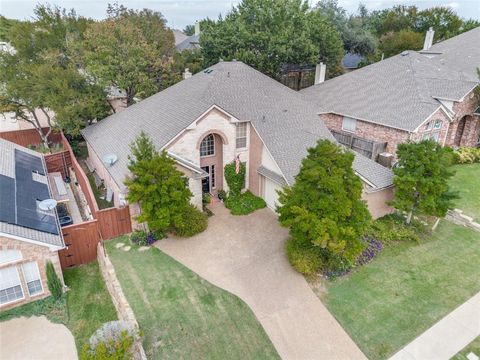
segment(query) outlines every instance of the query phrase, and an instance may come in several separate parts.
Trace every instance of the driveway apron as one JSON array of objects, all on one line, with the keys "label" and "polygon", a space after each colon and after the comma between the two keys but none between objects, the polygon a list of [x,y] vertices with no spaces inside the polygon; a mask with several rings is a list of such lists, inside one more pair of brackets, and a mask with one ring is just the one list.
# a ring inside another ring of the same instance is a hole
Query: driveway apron
[{"label": "driveway apron", "polygon": [[205,232],[188,239],[170,238],[157,242],[159,248],[210,282],[238,296],[248,304],[260,322],[282,358],[287,359],[313,359],[344,360],[367,359],[364,355],[314,293],[303,277],[292,269],[285,256],[284,244],[288,236],[287,229],[280,227],[275,214],[269,209],[260,210],[246,216],[232,216],[220,203],[211,208],[215,215],[209,219],[209,226]]}]

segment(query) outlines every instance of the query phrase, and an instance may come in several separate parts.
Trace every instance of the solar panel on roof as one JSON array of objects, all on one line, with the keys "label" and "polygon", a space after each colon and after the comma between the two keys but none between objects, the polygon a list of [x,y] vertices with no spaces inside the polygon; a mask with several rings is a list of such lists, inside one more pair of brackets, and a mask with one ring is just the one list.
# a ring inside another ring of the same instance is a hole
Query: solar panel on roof
[{"label": "solar panel on roof", "polygon": [[0,220],[7,223],[14,224],[15,222],[15,179],[8,177],[4,175],[0,175]]},{"label": "solar panel on roof", "polygon": [[22,226],[33,229],[58,235],[59,231],[54,212],[45,212],[38,209],[38,202],[49,198],[50,196],[47,184],[34,180],[31,173],[34,172],[45,175],[42,160],[41,158],[15,149],[15,177],[16,187],[15,196],[16,206],[13,208],[16,209],[16,224]]}]

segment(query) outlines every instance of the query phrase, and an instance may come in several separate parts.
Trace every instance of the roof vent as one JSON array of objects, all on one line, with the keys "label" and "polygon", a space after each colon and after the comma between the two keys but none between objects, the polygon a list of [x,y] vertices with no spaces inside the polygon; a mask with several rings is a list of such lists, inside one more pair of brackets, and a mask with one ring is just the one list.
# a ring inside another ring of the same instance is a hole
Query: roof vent
[{"label": "roof vent", "polygon": [[403,51],[401,54],[401,56],[405,56],[409,55],[409,51],[405,50],[407,51]]},{"label": "roof vent", "polygon": [[117,155],[112,153],[111,154],[107,154],[102,157],[102,161],[106,164],[110,166],[112,166],[118,159]]}]

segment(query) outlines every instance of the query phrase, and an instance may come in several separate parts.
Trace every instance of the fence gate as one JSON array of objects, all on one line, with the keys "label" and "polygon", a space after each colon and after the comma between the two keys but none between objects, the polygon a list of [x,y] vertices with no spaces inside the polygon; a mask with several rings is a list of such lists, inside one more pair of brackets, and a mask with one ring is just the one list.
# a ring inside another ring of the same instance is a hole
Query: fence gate
[{"label": "fence gate", "polygon": [[63,269],[88,263],[97,259],[97,245],[100,240],[100,237],[98,229],[98,220],[93,220],[91,221],[85,222],[64,227],[62,231],[66,247],[66,249],[60,251],[59,256],[62,268]]}]

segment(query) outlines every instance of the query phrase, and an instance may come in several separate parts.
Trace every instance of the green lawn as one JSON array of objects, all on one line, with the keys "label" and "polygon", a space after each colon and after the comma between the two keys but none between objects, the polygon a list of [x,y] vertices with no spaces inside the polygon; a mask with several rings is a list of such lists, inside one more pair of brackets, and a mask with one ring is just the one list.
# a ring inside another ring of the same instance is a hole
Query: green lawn
[{"label": "green lawn", "polygon": [[135,245],[129,252],[114,248],[117,242],[128,242],[127,237],[121,237],[106,243],[107,250],[115,267],[117,275],[127,298],[136,316],[144,335],[144,346],[148,359],[278,359],[278,355],[263,329],[248,306],[237,297],[212,285],[156,248],[152,248],[144,252],[139,251]]},{"label": "green lawn", "polygon": [[461,195],[459,199],[455,200],[455,206],[460,209],[464,210],[464,214],[471,216],[478,221],[480,221],[480,164],[467,164],[454,166],[453,169],[456,173],[450,183],[452,190],[457,191]]},{"label": "green lawn", "polygon": [[386,248],[373,262],[360,268],[352,274],[329,283],[327,292],[323,299],[329,309],[363,351],[369,359],[384,359],[408,343],[463,302],[480,290],[480,233],[442,221],[430,240],[419,245],[405,244]]},{"label": "green lawn", "polygon": [[467,355],[471,352],[472,352],[478,356],[480,356],[480,335],[462,350],[453,357],[452,360],[468,360]]},{"label": "green lawn", "polygon": [[95,179],[93,175],[90,173],[86,172],[87,176],[89,182],[96,200],[98,207],[101,211],[101,209],[109,208],[114,206],[113,201],[113,200],[109,202],[103,198],[102,198],[105,194],[105,190],[102,190],[98,189],[95,183]]},{"label": "green lawn", "polygon": [[67,294],[67,305],[69,318],[67,325],[74,335],[78,350],[80,350],[83,345],[90,337],[103,323],[115,320],[117,320],[116,311],[112,302],[110,295],[107,290],[97,262],[96,262],[70,269],[64,271],[64,276],[65,282],[70,289]]},{"label": "green lawn", "polygon": [[52,322],[65,324],[73,334],[79,354],[83,345],[96,330],[105,322],[112,321],[117,319],[115,309],[105,286],[99,270],[97,262],[64,271],[64,276],[66,284],[70,287],[70,291],[58,301],[50,297],[17,307],[6,311],[0,312],[0,321],[5,321],[14,317],[27,316],[25,317],[45,315]]}]

